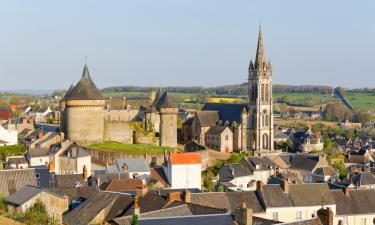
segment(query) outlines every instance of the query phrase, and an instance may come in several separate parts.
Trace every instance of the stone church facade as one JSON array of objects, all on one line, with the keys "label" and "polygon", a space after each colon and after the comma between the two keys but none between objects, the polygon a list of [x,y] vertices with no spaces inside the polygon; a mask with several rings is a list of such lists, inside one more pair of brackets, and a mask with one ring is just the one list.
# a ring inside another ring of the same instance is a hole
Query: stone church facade
[{"label": "stone church facade", "polygon": [[105,99],[95,85],[91,79],[87,65],[85,65],[81,79],[75,86],[71,86],[62,99],[60,104],[61,116],[61,129],[65,134],[67,139],[82,143],[89,143],[109,141],[116,141],[130,144],[135,142],[135,134],[142,135],[136,139],[142,139],[141,143],[156,144],[162,146],[177,147],[177,120],[178,108],[170,99],[167,92],[161,93],[160,89],[157,94],[154,94],[147,98],[128,99],[124,98],[113,98]]}]

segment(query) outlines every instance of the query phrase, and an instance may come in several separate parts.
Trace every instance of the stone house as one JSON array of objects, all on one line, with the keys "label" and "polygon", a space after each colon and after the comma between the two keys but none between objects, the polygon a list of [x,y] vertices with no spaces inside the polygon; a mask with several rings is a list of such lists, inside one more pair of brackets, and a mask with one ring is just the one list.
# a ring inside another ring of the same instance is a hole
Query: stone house
[{"label": "stone house", "polygon": [[229,127],[225,126],[211,126],[205,135],[205,143],[207,147],[217,150],[221,152],[229,153],[233,151],[233,133]]},{"label": "stone house", "polygon": [[79,145],[69,140],[65,140],[62,142],[51,146],[48,153],[49,157],[49,165],[50,171],[56,174],[79,174],[86,173],[87,177],[91,175],[91,155],[83,148]]},{"label": "stone house", "polygon": [[323,140],[319,131],[313,133],[310,127],[308,130],[295,132],[292,136],[293,144],[295,149],[307,153],[313,151],[319,151],[323,150],[324,146]]},{"label": "stone house", "polygon": [[44,165],[48,166],[50,161],[49,150],[49,148],[35,148],[27,151],[26,156],[27,159],[30,167],[35,166],[44,166]]},{"label": "stone house", "polygon": [[31,186],[25,186],[19,190],[6,198],[6,200],[8,207],[8,212],[12,215],[19,213],[24,213],[37,202],[40,201],[45,205],[48,215],[52,218],[56,219],[60,224],[62,221],[62,214],[69,209],[68,204],[68,196],[61,196],[57,194]]},{"label": "stone house", "polygon": [[211,126],[216,126],[219,120],[219,115],[217,111],[197,111],[195,114],[194,118],[191,123],[191,136],[193,140],[196,140],[198,144],[205,146],[205,135],[208,130],[209,130]]}]

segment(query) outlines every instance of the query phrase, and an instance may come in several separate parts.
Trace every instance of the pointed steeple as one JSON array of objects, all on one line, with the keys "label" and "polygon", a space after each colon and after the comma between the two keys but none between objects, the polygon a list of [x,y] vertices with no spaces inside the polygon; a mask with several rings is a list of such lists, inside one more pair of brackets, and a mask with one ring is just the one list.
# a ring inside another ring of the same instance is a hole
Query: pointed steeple
[{"label": "pointed steeple", "polygon": [[267,68],[269,69],[267,70],[272,70],[272,66],[271,59],[269,59]]},{"label": "pointed steeple", "polygon": [[252,59],[250,61],[249,67],[249,71],[254,70],[254,65]]},{"label": "pointed steeple", "polygon": [[264,50],[263,41],[263,37],[262,33],[261,26],[259,26],[259,32],[257,48],[256,55],[255,64],[255,68],[261,68],[265,62]]},{"label": "pointed steeple", "polygon": [[90,78],[90,76],[87,64],[85,63],[82,75],[82,78]]}]

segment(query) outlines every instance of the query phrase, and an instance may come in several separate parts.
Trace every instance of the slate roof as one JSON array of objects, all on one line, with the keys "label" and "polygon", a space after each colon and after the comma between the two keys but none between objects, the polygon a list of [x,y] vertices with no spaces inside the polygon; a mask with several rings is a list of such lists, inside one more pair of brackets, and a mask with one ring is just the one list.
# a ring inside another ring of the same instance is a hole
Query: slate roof
[{"label": "slate roof", "polygon": [[138,179],[127,178],[125,179],[115,179],[111,180],[108,186],[107,186],[105,190],[108,191],[114,191],[131,190],[135,190],[138,186],[143,185],[142,180]]},{"label": "slate roof", "polygon": [[49,148],[35,148],[30,150],[29,150],[27,154],[31,157],[35,157],[48,156]]},{"label": "slate roof", "polygon": [[241,116],[243,111],[243,110],[247,110],[247,106],[244,104],[235,104],[215,103],[207,103],[203,106],[202,111],[218,111],[219,115],[219,120],[223,121],[223,122],[227,121],[231,123],[235,121],[235,122],[240,123],[242,120]]},{"label": "slate roof", "polygon": [[240,177],[242,177],[252,175],[252,171],[247,168],[239,163],[232,163],[230,164],[226,164],[220,169],[218,173],[219,175],[219,182],[226,182],[230,181],[235,178]]},{"label": "slate roof", "polygon": [[[284,207],[296,207],[311,206],[328,205],[332,205],[335,203],[330,193],[329,186],[325,183],[310,183],[306,184],[289,184],[289,192],[287,193],[284,192],[280,185],[265,185],[261,194],[265,204],[267,208]],[[305,193],[309,193],[308,195]]]},{"label": "slate roof", "polygon": [[[167,201],[166,197],[156,194],[151,193],[147,193],[145,196],[141,197],[139,197],[139,202],[138,202],[140,209],[140,213],[143,213],[152,211],[159,210],[163,208],[167,205]],[[132,209],[128,209],[124,214],[125,215],[131,215],[132,213]],[[133,201],[132,206],[134,203]]]},{"label": "slate roof", "polygon": [[331,176],[335,174],[336,172],[337,171],[333,168],[329,166],[325,166],[327,167],[323,167],[317,168],[314,172],[314,174],[317,174],[323,176]]},{"label": "slate roof", "polygon": [[213,135],[219,135],[228,127],[224,126],[211,126],[206,133],[206,134]]},{"label": "slate roof", "polygon": [[157,109],[166,108],[177,108],[177,105],[174,103],[172,101],[168,95],[168,91],[164,92],[162,96],[160,97],[155,106]]},{"label": "slate roof", "polygon": [[373,214],[375,211],[375,189],[360,189],[352,190],[352,188],[349,192],[349,196],[346,196],[342,190],[331,190],[331,194],[336,203],[336,215],[342,215],[365,214]]},{"label": "slate roof", "polygon": [[83,174],[62,174],[58,175],[54,175],[54,179],[56,183],[55,182],[55,187],[64,188],[76,187],[77,182],[84,186],[87,186],[87,181],[84,181]]},{"label": "slate roof", "polygon": [[217,111],[197,111],[195,115],[201,127],[209,127],[213,125],[216,125],[219,120],[219,115]]},{"label": "slate roof", "polygon": [[358,174],[357,174],[353,176],[352,181],[353,184],[360,187],[361,186],[371,185],[375,185],[375,176],[370,172],[363,172]]},{"label": "slate roof", "polygon": [[21,189],[14,193],[8,196],[6,199],[7,202],[13,204],[17,205],[21,205],[25,203],[32,198],[41,192],[42,190],[36,187],[30,186],[28,185],[21,188]]},{"label": "slate roof", "polygon": [[12,157],[8,157],[8,164],[24,164],[28,163],[25,157],[11,156]]},{"label": "slate roof", "polygon": [[306,171],[310,171],[312,172],[314,168],[315,168],[319,161],[319,156],[312,155],[308,154],[295,154],[291,162],[290,169],[302,170]]},{"label": "slate roof", "polygon": [[64,95],[61,100],[65,100],[67,96],[69,96],[74,88],[75,87],[73,83],[71,85]]},{"label": "slate roof", "polygon": [[128,169],[127,168],[127,172],[133,173],[140,172],[150,172],[150,170],[149,166],[147,162],[144,158],[134,158],[132,159],[120,159],[116,160],[115,164],[110,166],[106,169],[107,173],[112,173],[125,172],[125,170],[123,168],[124,165],[127,165]]},{"label": "slate roof", "polygon": [[85,64],[83,72],[82,77],[80,80],[67,96],[65,96],[66,101],[67,100],[104,100],[103,96],[102,95],[96,86],[91,79],[87,65]]},{"label": "slate roof", "polygon": [[267,170],[274,166],[275,165],[272,161],[265,157],[261,158],[256,156],[253,156],[249,157],[244,157],[241,161],[240,163],[249,167],[252,171],[259,170]]},{"label": "slate roof", "polygon": [[192,216],[174,217],[152,218],[140,218],[138,222],[139,225],[158,225],[162,224],[165,225],[173,225],[177,224],[182,225],[194,225],[198,224],[203,225],[213,225],[211,224],[220,225],[233,225],[235,224],[230,215],[228,214],[220,214],[216,215],[206,215]]},{"label": "slate roof", "polygon": [[242,192],[221,192],[199,193],[192,193],[190,201],[191,203],[209,207],[225,209],[231,212],[235,212],[235,209],[241,207],[243,201],[246,201],[247,206],[252,208],[254,213],[258,213],[265,212],[257,193],[253,191],[244,191]]},{"label": "slate roof", "polygon": [[11,194],[25,186],[28,185],[36,186],[37,185],[36,181],[35,170],[33,169],[19,169],[15,170],[0,170],[0,192],[7,194]]}]

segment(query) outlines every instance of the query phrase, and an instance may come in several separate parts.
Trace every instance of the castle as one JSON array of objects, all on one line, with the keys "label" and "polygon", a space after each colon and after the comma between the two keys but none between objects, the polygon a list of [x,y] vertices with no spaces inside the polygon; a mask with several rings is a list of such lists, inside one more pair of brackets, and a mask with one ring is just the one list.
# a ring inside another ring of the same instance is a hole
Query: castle
[{"label": "castle", "polygon": [[113,98],[105,99],[100,92],[92,80],[87,65],[85,65],[81,79],[76,85],[72,85],[61,100],[60,104],[61,116],[61,129],[65,134],[67,139],[81,143],[99,143],[107,141],[114,141],[131,144],[137,142],[151,144],[156,144],[162,146],[177,147],[177,120],[178,108],[170,99],[167,92],[162,93],[160,89],[149,97],[129,99],[125,98]]}]

